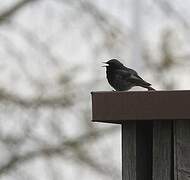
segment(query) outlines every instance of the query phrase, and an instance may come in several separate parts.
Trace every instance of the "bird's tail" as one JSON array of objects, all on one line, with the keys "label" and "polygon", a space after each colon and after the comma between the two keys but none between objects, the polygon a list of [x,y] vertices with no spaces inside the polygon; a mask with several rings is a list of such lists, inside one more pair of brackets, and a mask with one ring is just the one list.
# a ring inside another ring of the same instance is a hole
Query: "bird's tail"
[{"label": "bird's tail", "polygon": [[145,88],[149,89],[147,90],[150,91],[157,91],[155,89],[150,86],[149,86]]}]

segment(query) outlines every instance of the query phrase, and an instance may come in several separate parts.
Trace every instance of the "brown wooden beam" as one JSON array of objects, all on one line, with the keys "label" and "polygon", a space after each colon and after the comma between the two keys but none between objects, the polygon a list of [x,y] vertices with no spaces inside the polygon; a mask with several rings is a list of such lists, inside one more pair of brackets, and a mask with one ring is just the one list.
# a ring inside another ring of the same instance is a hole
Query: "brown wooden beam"
[{"label": "brown wooden beam", "polygon": [[116,91],[110,92],[92,92],[92,110],[93,108],[92,117],[93,122],[103,122],[118,123],[122,123],[129,120],[190,120],[190,90],[185,90],[183,91],[139,91],[117,92]]}]

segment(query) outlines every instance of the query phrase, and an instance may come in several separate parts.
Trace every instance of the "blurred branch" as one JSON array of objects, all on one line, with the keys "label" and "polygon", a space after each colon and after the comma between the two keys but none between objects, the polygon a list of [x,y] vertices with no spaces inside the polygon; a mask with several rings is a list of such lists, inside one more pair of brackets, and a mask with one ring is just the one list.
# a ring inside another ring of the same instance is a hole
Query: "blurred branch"
[{"label": "blurred branch", "polygon": [[39,0],[23,0],[19,1],[13,5],[8,9],[1,13],[0,14],[0,24],[5,22],[11,18],[9,17],[11,17],[21,9],[27,5],[34,2],[38,1]]},{"label": "blurred branch", "polygon": [[67,107],[71,105],[72,105],[73,101],[72,103],[73,98],[67,94],[68,95],[61,95],[44,97],[32,98],[29,99],[21,97],[18,95],[12,94],[5,91],[1,89],[0,92],[0,101],[2,101],[13,104],[24,107],[24,108],[39,107],[43,106],[44,107],[50,107],[61,106]]},{"label": "blurred branch", "polygon": [[[18,165],[21,163],[24,163],[35,158],[46,156],[44,157],[59,155],[63,156],[66,152],[66,150],[71,150],[75,152],[76,151],[84,145],[84,143],[92,142],[92,140],[96,140],[98,138],[102,137],[102,135],[108,134],[118,130],[118,128],[116,127],[110,127],[112,128],[101,129],[95,130],[86,134],[80,136],[72,140],[73,139],[70,139],[56,146],[49,146],[45,148],[34,150],[20,155],[18,151],[18,155],[13,155],[13,156],[8,162],[1,166],[0,167],[0,175],[4,174],[13,169]],[[96,167],[96,165],[95,164],[91,162],[92,167],[99,171],[100,171],[100,167]],[[84,163],[86,162],[86,158],[84,158],[85,155],[82,156],[84,157],[80,158],[81,160],[84,159]],[[101,172],[104,172],[102,169]]]},{"label": "blurred branch", "polygon": [[168,16],[172,16],[178,20],[178,21],[182,23],[184,27],[189,29],[190,28],[189,24],[186,19],[186,18],[181,15],[171,4],[169,1],[165,0],[157,0],[153,2],[156,2],[158,6],[162,11],[163,12]]},{"label": "blurred branch", "polygon": [[66,3],[74,7],[78,8],[77,12],[85,13],[87,15],[92,18],[93,21],[99,29],[103,32],[105,37],[104,40],[104,41],[108,41],[112,39],[113,39],[115,45],[117,39],[120,37],[122,37],[122,39],[128,39],[126,31],[126,29],[129,30],[129,27],[128,27],[117,19],[111,13],[109,14],[97,7],[92,1],[86,0],[71,1],[69,0],[57,0],[63,3]]},{"label": "blurred branch", "polygon": [[[176,83],[175,85],[175,81],[171,78],[171,76],[169,72],[173,69],[174,66],[177,67],[176,64],[176,59],[172,50],[171,43],[172,45],[171,32],[170,30],[164,30],[161,36],[160,49],[160,56],[154,57],[150,52],[152,51],[148,49],[147,48],[144,52],[144,61],[148,69],[151,69],[154,73],[154,77],[156,80],[156,81],[160,83],[164,89],[170,90],[175,89]],[[154,58],[158,58],[159,57],[158,61]]]},{"label": "blurred branch", "polygon": [[80,151],[77,152],[78,158],[80,161],[81,162],[86,164],[90,167],[98,171],[99,172],[103,173],[101,174],[109,175],[110,177],[111,178],[115,180],[115,179],[119,179],[120,175],[119,176],[119,171],[118,169],[113,167],[111,164],[105,163],[104,164],[100,163],[99,163],[86,152],[85,153]]},{"label": "blurred branch", "polygon": [[50,60],[51,64],[54,66],[56,66],[56,68],[60,67],[60,63],[59,62],[60,60],[52,53],[51,48],[49,45],[49,43],[40,41],[40,40],[35,34],[35,33],[26,28],[20,24],[14,23],[13,22],[13,27],[23,36],[28,43],[29,44],[34,48],[39,51],[49,60]]}]

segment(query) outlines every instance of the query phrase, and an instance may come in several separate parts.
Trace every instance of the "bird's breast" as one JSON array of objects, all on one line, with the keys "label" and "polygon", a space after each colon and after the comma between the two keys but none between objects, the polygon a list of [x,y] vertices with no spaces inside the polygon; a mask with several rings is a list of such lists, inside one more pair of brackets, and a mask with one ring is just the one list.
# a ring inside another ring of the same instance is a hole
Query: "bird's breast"
[{"label": "bird's breast", "polygon": [[118,91],[122,91],[129,90],[133,85],[132,83],[127,80],[127,79],[122,77],[121,75],[116,72],[118,71],[108,71],[110,70],[106,71],[107,75],[107,79],[109,83],[114,89]]}]

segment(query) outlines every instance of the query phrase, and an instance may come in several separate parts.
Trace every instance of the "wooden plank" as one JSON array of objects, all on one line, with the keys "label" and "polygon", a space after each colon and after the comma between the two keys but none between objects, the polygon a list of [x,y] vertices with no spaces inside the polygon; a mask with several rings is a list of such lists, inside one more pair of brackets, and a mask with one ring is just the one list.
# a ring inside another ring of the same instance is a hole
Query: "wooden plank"
[{"label": "wooden plank", "polygon": [[173,157],[173,125],[172,121],[154,121],[153,126],[153,180],[174,180],[173,177],[173,162],[174,164]]},{"label": "wooden plank", "polygon": [[175,145],[176,169],[175,168],[176,174],[176,180],[189,180],[190,178],[190,121],[176,121],[175,128]]},{"label": "wooden plank", "polygon": [[130,121],[130,122],[122,124],[122,180],[152,180],[152,122],[150,121],[144,121],[138,122],[134,121]]},{"label": "wooden plank", "polygon": [[128,120],[182,120],[186,119],[190,120],[190,113],[189,109],[190,105],[190,91],[130,91],[126,92],[92,92],[92,117],[93,121],[100,122],[121,123]]},{"label": "wooden plank", "polygon": [[136,180],[136,122],[134,121],[132,122],[122,124],[122,180]]},{"label": "wooden plank", "polygon": [[153,148],[152,147],[153,137],[152,122],[150,121],[139,121],[141,122],[136,122],[136,172],[137,180],[152,180],[152,152]]}]

